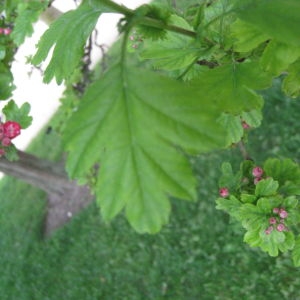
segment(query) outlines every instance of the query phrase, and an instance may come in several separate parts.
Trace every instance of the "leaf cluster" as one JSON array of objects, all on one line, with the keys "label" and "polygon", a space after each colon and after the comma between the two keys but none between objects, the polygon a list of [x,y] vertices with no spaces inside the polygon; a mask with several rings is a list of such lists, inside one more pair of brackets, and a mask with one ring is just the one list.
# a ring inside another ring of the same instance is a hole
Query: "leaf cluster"
[{"label": "leaf cluster", "polygon": [[[252,171],[255,166],[253,161],[246,161],[242,163],[238,172],[235,175],[229,163],[223,163],[222,168],[222,176],[220,179],[219,186],[228,188],[231,195],[227,198],[218,198],[216,201],[217,205],[217,209],[225,210],[232,218],[239,222],[246,231],[244,237],[244,241],[253,247],[260,247],[263,251],[267,252],[272,256],[276,256],[281,252],[286,252],[292,250],[293,261],[296,266],[300,266],[299,255],[299,248],[295,242],[299,240],[297,226],[300,222],[299,196],[300,192],[299,186],[300,182],[300,167],[295,163],[289,159],[280,159],[271,158],[266,160],[263,166],[264,176],[256,183]],[[270,226],[275,219],[285,225],[284,231],[276,230],[276,226]],[[288,214],[287,218],[278,219],[278,214],[275,209],[284,209]]]}]

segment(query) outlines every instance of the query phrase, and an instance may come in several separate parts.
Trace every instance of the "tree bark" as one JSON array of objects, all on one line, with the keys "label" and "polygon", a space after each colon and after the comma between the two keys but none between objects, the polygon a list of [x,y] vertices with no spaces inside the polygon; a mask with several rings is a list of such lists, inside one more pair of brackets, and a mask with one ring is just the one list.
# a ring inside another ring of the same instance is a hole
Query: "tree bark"
[{"label": "tree bark", "polygon": [[75,181],[70,181],[67,176],[62,163],[48,161],[22,151],[18,151],[19,156],[19,160],[11,162],[4,158],[5,157],[0,158],[0,171],[7,175],[12,176],[25,182],[31,185],[39,188],[46,192],[48,196],[47,211],[45,218],[45,224],[44,231],[47,236],[54,230],[66,223],[73,215],[77,213],[92,201],[93,198],[88,187],[86,186],[78,186]]}]

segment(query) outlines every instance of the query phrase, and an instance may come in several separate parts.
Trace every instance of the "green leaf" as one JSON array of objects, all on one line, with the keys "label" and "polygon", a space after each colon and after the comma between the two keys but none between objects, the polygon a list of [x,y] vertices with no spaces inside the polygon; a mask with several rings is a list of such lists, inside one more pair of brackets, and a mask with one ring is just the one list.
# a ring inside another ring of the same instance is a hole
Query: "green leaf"
[{"label": "green leaf", "polygon": [[0,63],[0,100],[6,100],[11,96],[12,92],[15,87],[12,82],[13,82],[13,77],[11,72],[4,64]]},{"label": "green leaf", "polygon": [[249,194],[241,194],[241,201],[244,203],[254,203],[256,201],[257,197],[255,195]]},{"label": "green leaf", "polygon": [[283,201],[282,205],[285,209],[290,210],[295,209],[297,207],[298,203],[298,199],[294,196],[290,196],[286,198]]},{"label": "green leaf", "polygon": [[38,50],[32,60],[33,65],[37,65],[46,59],[52,47],[54,46],[53,55],[45,71],[44,78],[44,82],[50,82],[53,77],[55,77],[58,84],[62,83],[62,80],[71,76],[74,70],[79,64],[82,57],[85,43],[94,28],[99,17],[102,12],[101,7],[95,8],[89,4],[89,1],[85,1],[75,10],[67,12],[51,24],[50,28],[45,32],[38,44]]},{"label": "green leaf", "polygon": [[185,85],[181,83],[148,71],[131,68],[123,69],[123,65],[116,65],[89,88],[77,111],[71,118],[66,127],[64,142],[69,153],[67,164],[67,170],[71,177],[83,177],[94,164],[100,163],[99,177],[95,189],[98,202],[105,220],[110,220],[125,207],[128,220],[138,232],[157,232],[161,227],[167,221],[170,209],[168,194],[181,198],[190,199],[195,199],[195,181],[189,164],[177,147],[196,153],[202,153],[224,146],[224,132],[222,127],[217,124],[216,120],[220,114],[220,110],[214,103],[199,96],[199,88]]},{"label": "green leaf", "polygon": [[223,113],[220,118],[219,121],[227,130],[226,141],[226,143],[228,146],[234,143],[236,143],[240,141],[244,134],[244,131],[242,125],[240,116],[235,116],[227,113]]},{"label": "green leaf", "polygon": [[261,241],[260,245],[261,249],[265,252],[268,252],[269,255],[274,257],[278,256],[279,252],[279,246],[280,248],[285,249],[284,245],[286,238],[286,233],[277,231],[278,230],[274,230],[268,235],[263,231],[260,232]]},{"label": "green leaf", "polygon": [[296,267],[300,267],[300,235],[298,235],[295,241],[295,245],[293,250],[292,255],[293,262]]},{"label": "green leaf", "polygon": [[231,33],[233,40],[233,47],[235,51],[240,52],[248,52],[254,49],[260,45],[262,43],[269,39],[268,35],[262,32],[254,26],[248,23],[244,22],[239,19],[231,25],[230,30],[231,28]]},{"label": "green leaf", "polygon": [[252,247],[259,247],[261,243],[260,233],[261,229],[262,228],[258,228],[255,230],[247,231],[244,236],[244,241]]},{"label": "green leaf", "polygon": [[18,46],[22,44],[27,36],[31,36],[33,32],[33,23],[37,21],[40,14],[47,6],[47,1],[36,1],[38,0],[32,1],[25,1],[24,3],[20,3],[17,8],[17,17],[15,21],[14,28],[11,36],[15,44]]},{"label": "green leaf", "polygon": [[293,97],[294,98],[299,96],[300,94],[300,61],[298,58],[298,60],[289,66],[287,70],[288,76],[287,76],[284,78],[282,88],[285,93],[291,97]]},{"label": "green leaf", "polygon": [[292,182],[286,181],[284,185],[280,187],[280,193],[287,195],[300,195],[300,188],[299,184],[296,184]]},{"label": "green leaf", "polygon": [[269,158],[264,164],[263,168],[268,176],[272,177],[273,179],[278,181],[280,185],[284,185],[285,181],[289,181],[297,184],[300,183],[300,170],[298,165],[290,159],[285,159],[281,160],[273,158]]},{"label": "green leaf", "polygon": [[227,212],[231,217],[238,218],[239,214],[239,209],[241,206],[242,205],[240,201],[235,197],[231,195],[229,198],[229,199],[222,198],[218,198],[216,201],[216,209],[223,210]]},{"label": "green leaf", "polygon": [[264,70],[275,76],[279,75],[283,72],[287,70],[289,65],[294,62],[299,58],[300,54],[300,47],[295,46],[288,44],[271,40],[265,49],[261,58],[261,64]]},{"label": "green leaf", "polygon": [[15,146],[14,145],[14,144],[9,145],[11,146],[6,147],[5,152],[5,158],[10,161],[17,161],[19,158],[17,150]]},{"label": "green leaf", "polygon": [[264,224],[266,220],[266,216],[264,212],[258,207],[255,205],[248,203],[241,205],[239,212],[239,218],[242,223],[242,225],[245,229],[250,230],[256,230],[260,228],[261,228],[262,224]]},{"label": "green leaf", "polygon": [[241,117],[242,120],[246,122],[249,126],[253,128],[258,127],[261,125],[261,122],[263,118],[261,110],[253,110],[246,112],[242,112]]},{"label": "green leaf", "polygon": [[255,195],[259,197],[266,196],[270,196],[275,194],[276,193],[279,186],[279,183],[271,178],[267,178],[269,179],[264,179],[259,181],[256,185],[255,191]]},{"label": "green leaf", "polygon": [[239,10],[237,13],[240,19],[253,25],[263,33],[279,41],[296,46],[300,46],[299,32],[300,24],[300,2],[297,0],[271,0],[273,1],[265,0],[252,0],[250,1],[245,1],[246,5],[241,5]]},{"label": "green leaf", "polygon": [[215,102],[223,111],[237,115],[244,111],[249,111],[255,109],[261,109],[263,102],[263,98],[254,91],[263,89],[271,85],[271,77],[262,71],[257,63],[249,62],[243,62],[245,63],[233,64],[229,64],[202,72],[199,79],[195,80],[195,84],[201,87],[202,97],[209,98],[211,102]]},{"label": "green leaf", "polygon": [[273,208],[274,208],[274,201],[275,203],[278,201],[274,200],[277,198],[265,197],[261,197],[257,202],[257,207],[260,211],[261,212],[265,214],[265,215],[271,213]]},{"label": "green leaf", "polygon": [[32,117],[28,115],[30,111],[30,105],[29,103],[25,103],[19,108],[13,100],[10,100],[8,104],[2,110],[6,118],[6,120],[9,120],[14,121],[19,123],[22,129],[25,129],[31,125],[32,121]]},{"label": "green leaf", "polygon": [[[207,55],[207,50],[204,50],[199,47],[196,47],[195,40],[189,37],[176,33],[168,32],[164,38],[164,39],[158,42],[156,41],[146,40],[144,44],[144,50],[140,53],[141,59],[151,59],[154,67],[166,70],[175,70],[184,68],[194,63],[197,58],[202,55]],[[172,15],[170,18],[170,24],[178,26],[190,30],[194,30],[185,20],[178,16]]]}]

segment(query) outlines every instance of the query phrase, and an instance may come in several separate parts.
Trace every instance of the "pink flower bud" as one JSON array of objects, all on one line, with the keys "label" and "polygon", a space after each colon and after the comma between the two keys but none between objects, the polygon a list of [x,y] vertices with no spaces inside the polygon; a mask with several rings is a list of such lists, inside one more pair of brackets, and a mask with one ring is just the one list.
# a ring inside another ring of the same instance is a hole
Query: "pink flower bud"
[{"label": "pink flower bud", "polygon": [[246,129],[250,129],[250,125],[248,124],[244,121],[242,121],[242,125],[243,129],[248,130]]},{"label": "pink flower bud", "polygon": [[273,208],[273,213],[278,214],[280,210],[280,209],[276,207],[277,208]]},{"label": "pink flower bud", "polygon": [[3,31],[4,36],[5,35],[9,35],[10,34],[12,30],[9,28],[4,28]]},{"label": "pink flower bud", "polygon": [[286,209],[280,209],[279,212],[279,216],[283,219],[288,217],[288,215],[287,211],[284,210]]},{"label": "pink flower bud", "polygon": [[255,185],[260,181],[263,179],[259,177],[255,177],[257,178],[254,178],[254,183]]},{"label": "pink flower bud", "polygon": [[273,230],[273,226],[270,226],[265,230],[265,234],[269,235]]},{"label": "pink flower bud", "polygon": [[258,166],[257,166],[253,168],[252,173],[254,177],[261,177],[263,174],[264,173],[262,168]]},{"label": "pink flower bud", "polygon": [[5,154],[5,150],[1,148],[0,149],[0,156],[3,156]]},{"label": "pink flower bud", "polygon": [[271,217],[270,219],[269,217],[269,224],[276,224],[277,222],[277,221],[275,217]]},{"label": "pink flower bud", "polygon": [[8,121],[3,124],[4,130],[4,135],[9,138],[12,139],[19,135],[20,135],[21,131],[21,127],[19,123],[12,121]]},{"label": "pink flower bud", "polygon": [[219,195],[224,198],[228,197],[229,196],[229,192],[228,188],[224,187],[223,187],[219,189]]},{"label": "pink flower bud", "polygon": [[1,142],[3,146],[7,147],[7,146],[11,145],[11,139],[5,136],[2,140],[2,142]]},{"label": "pink flower bud", "polygon": [[281,232],[285,230],[285,225],[281,223],[279,224],[278,224],[276,228],[277,230],[277,231]]}]

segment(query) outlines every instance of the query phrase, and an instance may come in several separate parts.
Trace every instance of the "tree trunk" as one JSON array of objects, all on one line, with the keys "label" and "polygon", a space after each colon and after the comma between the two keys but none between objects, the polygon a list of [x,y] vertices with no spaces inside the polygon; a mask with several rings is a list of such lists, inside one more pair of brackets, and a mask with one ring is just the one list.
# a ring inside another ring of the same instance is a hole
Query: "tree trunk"
[{"label": "tree trunk", "polygon": [[47,212],[45,219],[45,226],[44,231],[47,236],[54,230],[66,223],[71,217],[91,202],[93,198],[87,186],[78,186],[75,181],[70,181],[65,172],[62,164],[41,159],[33,155],[18,150],[19,160],[11,162],[4,158],[5,157],[0,158],[0,171],[8,175],[19,179],[31,185],[39,188],[45,191],[48,195]]}]

